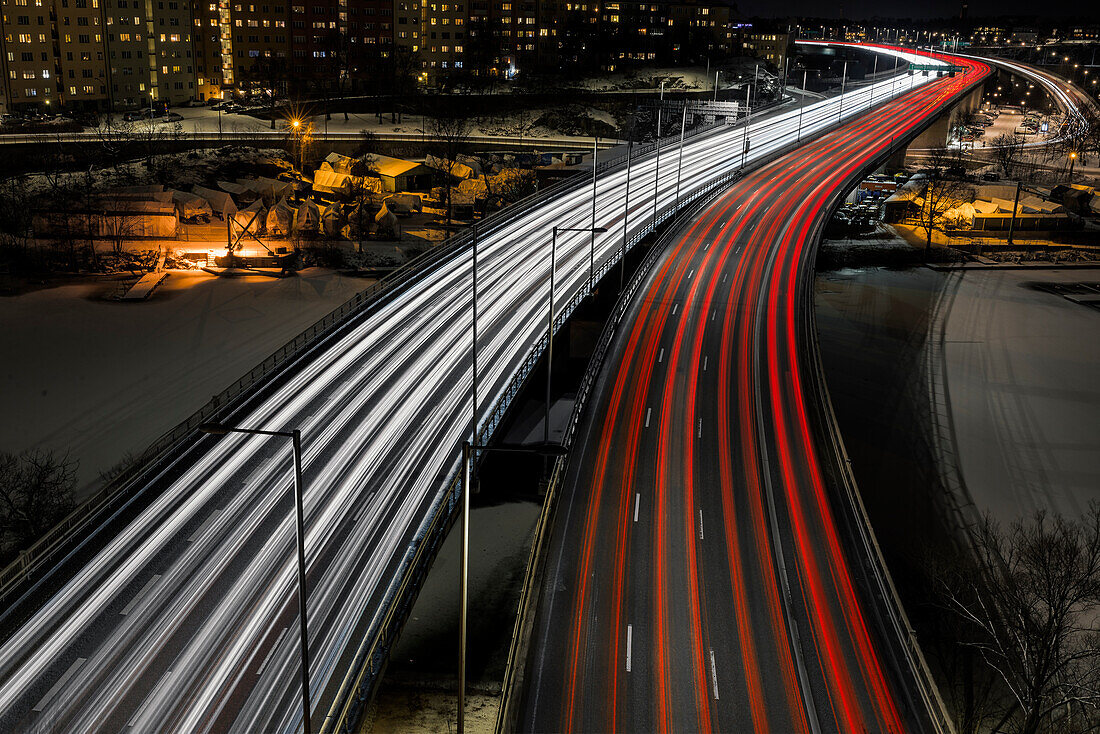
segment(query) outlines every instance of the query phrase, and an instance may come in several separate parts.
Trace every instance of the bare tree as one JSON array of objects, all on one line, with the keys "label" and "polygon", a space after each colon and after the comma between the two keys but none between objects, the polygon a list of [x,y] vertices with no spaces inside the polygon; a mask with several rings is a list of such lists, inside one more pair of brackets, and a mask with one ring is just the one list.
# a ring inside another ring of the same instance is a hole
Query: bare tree
[{"label": "bare tree", "polygon": [[75,506],[73,493],[77,465],[66,456],[56,457],[51,451],[31,450],[17,455],[7,452],[0,454],[0,533],[5,557],[10,557],[13,552],[27,547],[66,516]]},{"label": "bare tree", "polygon": [[104,236],[111,242],[113,250],[116,256],[122,255],[126,241],[134,238],[141,233],[141,215],[121,208],[131,202],[118,202],[107,200],[103,203],[113,208],[104,212],[100,220]]},{"label": "bare tree", "polygon": [[352,185],[350,195],[350,199],[354,207],[351,213],[359,243],[359,250],[362,251],[362,241],[369,232],[372,225],[380,203],[381,187],[381,180],[372,174],[377,174],[376,158],[370,154],[364,154],[357,159],[350,172],[352,176]]},{"label": "bare tree", "polygon": [[463,98],[450,95],[441,95],[435,103],[427,118],[427,133],[436,139],[438,148],[449,168],[444,173],[446,192],[446,206],[448,214],[448,225],[453,218],[452,195],[455,176],[453,174],[457,156],[468,140],[473,129],[473,121],[470,115],[470,107]]},{"label": "bare tree", "polygon": [[925,230],[926,238],[925,255],[929,256],[931,249],[932,233],[942,221],[944,214],[964,202],[972,201],[974,193],[972,188],[957,177],[954,169],[956,165],[951,153],[946,147],[941,146],[932,150],[924,169],[926,185],[923,196],[924,200],[919,215],[920,226]]},{"label": "bare tree", "polygon": [[998,136],[991,141],[993,149],[993,159],[1000,168],[1004,177],[1009,178],[1013,177],[1024,149],[1024,141],[1022,137],[1014,134],[1005,133]]},{"label": "bare tree", "polygon": [[1039,512],[1029,521],[1016,521],[1005,531],[987,517],[972,534],[973,559],[957,559],[936,570],[941,603],[959,624],[959,645],[974,651],[989,675],[1004,692],[1002,709],[989,731],[1028,734],[1047,732],[1074,734],[1095,730],[1100,724],[1100,505],[1093,504],[1083,520],[1073,521]]}]

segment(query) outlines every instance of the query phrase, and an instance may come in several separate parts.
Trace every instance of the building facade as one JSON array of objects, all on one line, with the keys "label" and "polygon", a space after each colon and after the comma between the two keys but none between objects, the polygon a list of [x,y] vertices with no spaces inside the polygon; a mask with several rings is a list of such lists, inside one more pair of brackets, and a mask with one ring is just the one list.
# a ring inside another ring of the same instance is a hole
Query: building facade
[{"label": "building facade", "polygon": [[748,51],[781,66],[786,53],[773,34],[742,45],[741,25],[731,22],[732,6],[720,0],[645,1],[641,0],[543,0],[2,0],[3,111],[66,109],[122,110],[200,102],[237,93],[260,99],[293,95],[323,97],[405,90],[405,82],[433,86],[454,77],[510,77],[522,72],[581,73],[645,65],[701,63]]}]

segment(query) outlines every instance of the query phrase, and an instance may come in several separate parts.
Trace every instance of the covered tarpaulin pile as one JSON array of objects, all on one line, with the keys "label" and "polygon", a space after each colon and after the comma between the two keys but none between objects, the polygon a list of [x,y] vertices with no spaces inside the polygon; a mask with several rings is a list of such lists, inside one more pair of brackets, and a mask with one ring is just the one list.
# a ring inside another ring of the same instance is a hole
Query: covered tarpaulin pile
[{"label": "covered tarpaulin pile", "polygon": [[196,194],[177,190],[172,190],[171,199],[175,206],[179,219],[194,221],[201,220],[209,221],[212,216],[212,207],[206,199]]},{"label": "covered tarpaulin pile", "polygon": [[206,200],[210,206],[213,213],[224,220],[234,215],[238,209],[234,200],[228,193],[196,185],[192,187],[192,193]]},{"label": "covered tarpaulin pile", "polygon": [[219,189],[232,195],[240,204],[250,203],[258,199],[259,195],[244,185],[237,183],[219,180],[217,183]]},{"label": "covered tarpaulin pile", "polygon": [[297,227],[299,232],[318,232],[320,225],[320,207],[311,199],[307,199],[298,207],[297,216]]},{"label": "covered tarpaulin pile", "polygon": [[321,229],[325,237],[332,238],[341,236],[343,230],[347,223],[347,217],[345,213],[344,208],[341,204],[337,203],[325,207],[321,214]]},{"label": "covered tarpaulin pile", "polygon": [[232,216],[234,236],[247,234],[256,235],[263,233],[266,221],[264,209],[261,200],[257,200],[246,208],[238,211]]},{"label": "covered tarpaulin pile", "polygon": [[328,154],[324,160],[320,165],[320,170],[325,170],[332,172],[346,174],[350,174],[357,162],[356,159],[333,152]]},{"label": "covered tarpaulin pile", "polygon": [[394,194],[388,197],[384,201],[384,206],[388,211],[400,216],[407,216],[411,215],[413,211],[420,212],[423,208],[423,203],[422,199],[418,194],[406,193]]},{"label": "covered tarpaulin pile", "polygon": [[393,237],[397,234],[398,220],[394,213],[389,210],[388,206],[384,203],[374,218],[377,225],[377,229],[380,234],[387,237]]},{"label": "covered tarpaulin pile", "polygon": [[68,235],[77,232],[96,238],[120,240],[155,237],[176,237],[178,222],[175,206],[170,202],[151,201],[107,196],[95,197],[86,207],[67,209],[63,211],[40,211],[35,213],[32,219],[32,227],[37,237]]},{"label": "covered tarpaulin pile", "polygon": [[459,179],[466,179],[473,176],[474,172],[471,166],[444,158],[437,157],[433,155],[428,155],[425,159],[425,166],[450,174],[453,177]]},{"label": "covered tarpaulin pile", "polygon": [[314,173],[313,192],[346,196],[351,193],[354,185],[353,177],[345,173],[335,172],[321,168]]},{"label": "covered tarpaulin pile", "polygon": [[267,212],[266,221],[266,228],[269,235],[289,236],[294,230],[297,211],[285,198],[280,200]]}]

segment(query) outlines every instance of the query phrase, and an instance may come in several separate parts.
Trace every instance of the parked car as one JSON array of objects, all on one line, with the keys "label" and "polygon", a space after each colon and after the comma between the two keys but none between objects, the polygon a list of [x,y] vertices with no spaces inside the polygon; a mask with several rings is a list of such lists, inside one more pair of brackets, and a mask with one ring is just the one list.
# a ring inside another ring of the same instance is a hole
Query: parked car
[{"label": "parked car", "polygon": [[169,113],[160,118],[158,118],[160,122],[169,123],[179,122],[184,119],[182,115],[173,112],[169,112]]}]

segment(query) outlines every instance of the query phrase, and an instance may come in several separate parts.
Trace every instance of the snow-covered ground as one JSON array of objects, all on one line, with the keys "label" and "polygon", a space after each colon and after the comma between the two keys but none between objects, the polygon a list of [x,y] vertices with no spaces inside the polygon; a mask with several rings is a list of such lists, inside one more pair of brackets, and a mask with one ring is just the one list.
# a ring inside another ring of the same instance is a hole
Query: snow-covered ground
[{"label": "snow-covered ground", "polygon": [[139,452],[287,341],[372,282],[313,267],[285,280],[263,277],[220,279],[200,271],[174,271],[148,302],[120,303],[103,298],[115,290],[114,283],[95,283],[52,288],[3,299],[0,318],[6,353],[0,380],[5,419],[0,424],[0,450],[16,452],[35,447],[50,449],[79,461],[78,500],[90,490],[100,474],[132,452]]},{"label": "snow-covered ground", "polygon": [[1073,517],[1081,515],[1091,501],[1100,501],[1100,384],[1096,380],[1100,366],[1100,311],[1031,286],[1035,283],[1096,282],[1100,277],[1098,270],[1011,270],[983,269],[955,271],[950,275],[945,291],[950,301],[934,331],[942,329],[944,351],[939,378],[946,381],[961,473],[976,508],[1005,522],[1044,509]]}]

